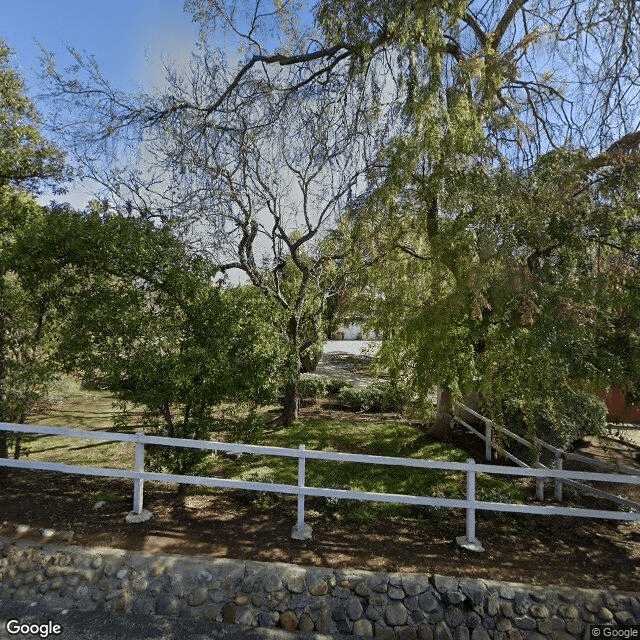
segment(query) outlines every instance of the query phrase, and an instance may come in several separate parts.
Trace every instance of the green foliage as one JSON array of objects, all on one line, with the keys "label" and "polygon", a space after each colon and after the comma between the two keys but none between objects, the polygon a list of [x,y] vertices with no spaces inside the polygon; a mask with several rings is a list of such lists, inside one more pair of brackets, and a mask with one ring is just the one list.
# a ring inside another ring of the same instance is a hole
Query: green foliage
[{"label": "green foliage", "polygon": [[262,438],[266,428],[265,420],[258,414],[257,409],[254,403],[250,402],[247,407],[237,404],[225,412],[224,426],[229,432],[230,438],[233,442],[242,443],[255,444]]},{"label": "green foliage", "polygon": [[337,402],[341,405],[355,411],[374,412],[401,411],[411,399],[412,393],[405,383],[391,381],[389,382],[375,382],[361,389],[350,386],[343,387],[337,394]]},{"label": "green foliage", "polygon": [[52,178],[56,179],[61,175],[63,167],[63,156],[51,143],[43,138],[39,130],[40,119],[31,100],[25,94],[25,87],[23,81],[13,69],[9,66],[12,52],[1,37],[0,40],[0,188],[9,185],[27,190],[32,189],[43,179]]},{"label": "green foliage", "polygon": [[[26,96],[23,81],[10,66],[11,51],[0,37],[0,420],[23,423],[27,414],[46,393],[55,376],[55,370],[51,357],[58,339],[55,309],[59,280],[56,270],[43,273],[37,280],[29,279],[28,273],[36,258],[28,251],[17,247],[20,237],[32,236],[47,214],[37,203],[32,193],[43,180],[54,180],[61,177],[63,156],[56,147],[41,136],[39,117],[32,102]],[[16,457],[27,438],[10,436]],[[7,455],[7,435],[0,433],[0,455]]]},{"label": "green foliage", "polygon": [[298,385],[299,396],[304,399],[315,399],[324,396],[327,392],[328,386],[331,380],[328,376],[312,373],[302,373]]},{"label": "green foliage", "polygon": [[[568,416],[584,414],[584,402],[578,392],[590,393],[613,386],[627,390],[637,389],[639,354],[636,341],[640,324],[637,293],[640,281],[635,264],[640,247],[638,235],[632,231],[637,215],[635,190],[640,167],[611,165],[594,173],[594,163],[583,150],[566,148],[543,156],[531,171],[521,172],[470,165],[466,171],[441,174],[443,188],[436,199],[418,184],[406,185],[405,193],[391,209],[378,209],[375,202],[353,214],[356,256],[379,256],[368,271],[369,280],[360,301],[375,327],[389,337],[383,344],[379,359],[392,376],[405,376],[422,398],[438,385],[450,387],[455,395],[474,390],[484,398],[487,412],[498,411],[505,398],[512,398],[529,418],[521,428],[535,430],[537,436],[570,439],[583,428],[557,410],[543,416],[560,393]],[[434,204],[432,229],[416,222]]]},{"label": "green foliage", "polygon": [[575,440],[587,435],[600,435],[604,432],[606,425],[607,409],[605,403],[598,397],[580,390],[567,388],[558,390],[552,397],[536,398],[526,404],[511,398],[505,398],[502,404],[501,419],[511,429],[521,433],[544,434],[544,439],[551,444],[567,449]]},{"label": "green foliage", "polygon": [[[270,304],[249,287],[224,289],[213,282],[216,266],[190,254],[186,246],[168,230],[160,230],[144,220],[123,217],[111,212],[94,211],[85,215],[60,208],[42,231],[42,242],[31,246],[32,255],[41,257],[40,268],[47,269],[47,258],[53,250],[56,261],[63,254],[68,262],[66,273],[67,295],[63,304],[64,316],[57,356],[67,372],[81,372],[87,379],[97,381],[123,401],[144,407],[143,423],[148,432],[171,437],[207,439],[213,427],[211,408],[228,399],[238,402],[268,403],[275,399],[282,359],[282,345],[273,335]],[[190,473],[204,459],[199,451],[166,448],[149,451],[149,459],[173,473]]]},{"label": "green foliage", "polygon": [[327,393],[333,395],[338,394],[343,388],[351,386],[350,384],[344,380],[340,379],[333,378],[329,378],[326,388]]}]

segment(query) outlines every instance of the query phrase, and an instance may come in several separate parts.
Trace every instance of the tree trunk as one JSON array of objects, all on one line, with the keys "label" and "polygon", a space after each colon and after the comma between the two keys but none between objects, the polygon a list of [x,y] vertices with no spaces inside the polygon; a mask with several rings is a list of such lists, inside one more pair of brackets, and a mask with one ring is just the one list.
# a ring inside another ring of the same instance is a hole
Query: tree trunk
[{"label": "tree trunk", "polygon": [[298,419],[299,411],[299,397],[297,380],[285,383],[284,394],[284,402],[281,417],[281,422],[283,426],[290,426],[294,421]]},{"label": "tree trunk", "polygon": [[449,431],[451,421],[453,418],[453,401],[450,387],[446,385],[438,389],[438,397],[437,414],[435,422],[429,431],[429,435],[435,438],[440,439],[446,437]]},{"label": "tree trunk", "polygon": [[288,324],[287,334],[290,344],[290,354],[286,362],[285,366],[288,376],[284,386],[284,399],[283,408],[281,416],[281,422],[283,426],[290,426],[294,421],[298,419],[299,411],[299,399],[298,386],[302,365],[299,350],[298,340],[299,326],[298,317],[292,316]]}]

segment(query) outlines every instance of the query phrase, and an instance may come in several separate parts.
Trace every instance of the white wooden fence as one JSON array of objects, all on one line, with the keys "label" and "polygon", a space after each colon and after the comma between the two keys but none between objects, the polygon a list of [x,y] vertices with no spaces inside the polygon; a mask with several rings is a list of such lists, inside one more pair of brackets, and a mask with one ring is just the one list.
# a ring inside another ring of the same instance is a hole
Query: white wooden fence
[{"label": "white wooden fence", "polygon": [[[135,445],[135,462],[133,470],[78,466],[52,462],[8,459],[0,458],[0,466],[19,469],[52,471],[84,475],[130,479],[134,481],[133,513],[140,514],[143,508],[143,489],[145,481],[180,483],[220,488],[237,489],[297,495],[297,520],[292,532],[292,538],[303,539],[310,537],[311,529],[304,521],[304,501],[306,496],[442,507],[466,510],[466,535],[457,538],[458,544],[477,551],[483,550],[475,534],[475,510],[624,520],[640,520],[640,514],[626,512],[577,508],[552,505],[534,505],[481,501],[476,498],[476,477],[478,473],[554,479],[559,481],[582,480],[640,485],[640,476],[605,473],[596,473],[477,464],[471,458],[465,463],[308,450],[301,444],[298,449],[277,447],[148,436],[141,432],[132,434],[79,430],[46,426],[0,423],[0,429],[8,432],[66,436],[81,439],[128,442]],[[307,460],[322,460],[437,470],[466,473],[466,496],[460,499],[358,491],[319,487],[310,487],[305,485],[305,465]],[[144,471],[144,445],[194,448],[203,450],[294,458],[298,460],[297,485],[292,485],[207,477],[176,475]]]},{"label": "white wooden fence", "polygon": [[[500,452],[520,467],[529,468],[531,467],[494,441],[494,432],[500,432],[523,445],[539,453],[539,449],[544,449],[553,454],[555,470],[563,470],[563,460],[576,462],[599,469],[603,469],[614,474],[640,475],[640,469],[621,465],[616,463],[597,460],[578,454],[566,452],[536,437],[530,441],[495,423],[464,404],[456,401],[455,406],[465,412],[481,420],[484,424],[484,435],[458,416],[453,419],[485,442],[485,456],[487,461],[491,461],[493,449]],[[555,477],[554,486],[555,501],[561,502],[563,498],[563,482],[581,492],[590,494],[617,504],[640,513],[640,503],[636,501],[627,499],[572,479],[565,479],[550,475],[546,477]],[[544,478],[538,477],[536,481],[536,493],[538,499],[544,500]],[[548,468],[537,459],[535,466],[544,469]]]}]

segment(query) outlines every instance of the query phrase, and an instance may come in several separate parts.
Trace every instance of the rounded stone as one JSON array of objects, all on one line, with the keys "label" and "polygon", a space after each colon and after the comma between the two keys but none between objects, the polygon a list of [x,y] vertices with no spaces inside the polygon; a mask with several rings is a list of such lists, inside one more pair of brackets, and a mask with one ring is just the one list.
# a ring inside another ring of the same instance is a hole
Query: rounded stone
[{"label": "rounded stone", "polygon": [[435,625],[434,632],[434,640],[453,640],[453,636],[451,631],[447,625],[444,621],[440,621]]},{"label": "rounded stone", "polygon": [[499,599],[493,596],[488,596],[486,603],[486,613],[491,616],[496,616],[499,610]]},{"label": "rounded stone", "polygon": [[143,593],[148,587],[148,582],[146,578],[139,576],[132,583],[132,589],[138,593]]},{"label": "rounded stone", "polygon": [[327,582],[323,579],[318,576],[310,575],[312,576],[307,576],[307,588],[310,594],[314,596],[323,596],[327,594],[329,588]]},{"label": "rounded stone", "polygon": [[426,593],[419,596],[418,599],[419,608],[428,613],[435,611],[438,607],[439,603],[432,593]]},{"label": "rounded stone", "polygon": [[548,618],[549,614],[549,610],[546,606],[538,604],[530,605],[529,613],[536,618]]},{"label": "rounded stone", "polygon": [[496,629],[500,632],[507,632],[512,628],[512,624],[510,620],[508,618],[500,617],[497,622],[496,625]]},{"label": "rounded stone", "polygon": [[450,628],[455,628],[463,624],[465,617],[463,613],[460,608],[452,606],[448,606],[445,612],[445,621]]},{"label": "rounded stone", "polygon": [[404,599],[405,595],[405,591],[401,588],[397,587],[390,587],[387,593],[388,597],[393,600],[400,600]]},{"label": "rounded stone", "polygon": [[206,600],[208,596],[208,590],[204,587],[198,587],[193,590],[189,596],[188,601],[189,606],[201,606]]},{"label": "rounded stone", "polygon": [[537,625],[536,621],[532,618],[528,616],[520,616],[515,618],[514,617],[514,622],[517,627],[524,630],[530,630],[535,629]]},{"label": "rounded stone", "polygon": [[305,589],[305,580],[304,576],[300,575],[296,575],[287,578],[286,583],[287,589],[292,593],[298,594],[303,592]]},{"label": "rounded stone", "polygon": [[421,640],[433,640],[433,632],[430,626],[425,623],[421,623],[418,627],[417,631],[418,639]]},{"label": "rounded stone", "polygon": [[606,622],[610,621],[613,619],[613,615],[611,611],[607,608],[605,607],[601,607],[597,614],[600,619]]},{"label": "rounded stone", "polygon": [[464,625],[461,625],[454,630],[454,640],[470,640],[470,635],[468,627]]},{"label": "rounded stone", "polygon": [[576,619],[571,619],[566,621],[566,629],[569,633],[574,635],[578,635],[582,632],[583,628],[583,623]]},{"label": "rounded stone", "polygon": [[222,616],[224,624],[235,624],[237,615],[237,609],[235,604],[229,602],[224,605],[222,609]]},{"label": "rounded stone", "polygon": [[363,608],[359,598],[353,596],[348,599],[346,607],[346,612],[348,616],[351,620],[357,620],[362,617],[363,613]]},{"label": "rounded stone", "polygon": [[416,629],[408,626],[403,626],[394,628],[396,640],[417,640],[418,637]]},{"label": "rounded stone", "polygon": [[385,620],[389,626],[402,626],[408,621],[408,611],[404,605],[398,601],[393,601],[385,608]]},{"label": "rounded stone", "polygon": [[239,606],[244,606],[248,605],[249,601],[249,597],[245,594],[241,593],[236,595],[234,598],[234,603]]},{"label": "rounded stone", "polygon": [[297,617],[294,611],[288,610],[280,614],[279,622],[283,629],[288,630],[292,630],[296,629],[298,622]]},{"label": "rounded stone", "polygon": [[264,590],[268,593],[272,593],[280,590],[283,588],[283,584],[281,580],[277,575],[273,574],[269,574],[264,577],[263,582],[263,586]]},{"label": "rounded stone", "polygon": [[220,613],[220,607],[212,604],[204,607],[201,613],[201,617],[206,620],[215,621]]},{"label": "rounded stone", "polygon": [[409,596],[417,596],[427,591],[428,587],[428,583],[425,578],[404,574],[402,576],[402,586],[408,597]]},{"label": "rounded stone", "polygon": [[256,621],[250,609],[246,607],[243,607],[238,610],[237,619],[237,624],[248,626],[254,626]]},{"label": "rounded stone", "polygon": [[306,633],[313,631],[315,625],[313,620],[309,614],[305,612],[300,617],[298,624],[298,628],[301,632]]},{"label": "rounded stone", "polygon": [[24,573],[31,571],[32,567],[32,565],[31,561],[25,560],[23,560],[16,565],[17,570]]},{"label": "rounded stone", "polygon": [[377,622],[376,621],[374,629],[374,634],[376,638],[381,638],[385,640],[395,640],[395,634],[393,629],[385,626]]},{"label": "rounded stone", "polygon": [[368,637],[373,637],[373,627],[370,621],[365,619],[360,619],[355,622],[353,630],[353,635],[357,636]]}]

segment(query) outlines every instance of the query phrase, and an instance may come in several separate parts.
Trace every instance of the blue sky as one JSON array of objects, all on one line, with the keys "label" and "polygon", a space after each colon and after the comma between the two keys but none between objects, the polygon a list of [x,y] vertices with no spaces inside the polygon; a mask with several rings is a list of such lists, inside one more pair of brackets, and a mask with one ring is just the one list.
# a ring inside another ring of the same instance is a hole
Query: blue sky
[{"label": "blue sky", "polygon": [[[12,64],[25,80],[29,96],[38,104],[37,96],[44,90],[38,77],[41,52],[37,42],[55,53],[59,66],[63,67],[71,62],[64,43],[94,55],[105,75],[117,89],[134,90],[160,83],[162,78],[162,60],[177,61],[186,59],[197,38],[197,26],[192,23],[190,16],[182,11],[183,0],[0,0],[0,35],[16,53]],[[68,185],[70,189],[68,194],[61,198],[82,209],[92,196],[92,185]],[[46,192],[38,199],[44,204],[52,198]]]},{"label": "blue sky", "polygon": [[15,51],[18,69],[29,85],[32,98],[39,90],[37,75],[40,52],[36,40],[59,55],[59,62],[64,63],[65,43],[94,54],[105,74],[121,89],[133,89],[159,77],[161,55],[178,60],[191,50],[197,35],[197,28],[182,10],[183,0],[0,0],[0,34]]}]

